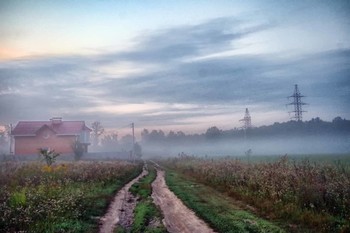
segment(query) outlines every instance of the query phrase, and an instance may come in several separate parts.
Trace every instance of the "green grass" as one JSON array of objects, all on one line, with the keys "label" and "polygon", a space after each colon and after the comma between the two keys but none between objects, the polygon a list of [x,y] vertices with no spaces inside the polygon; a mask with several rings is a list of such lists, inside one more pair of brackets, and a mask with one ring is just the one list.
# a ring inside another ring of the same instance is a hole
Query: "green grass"
[{"label": "green grass", "polygon": [[68,219],[60,222],[53,222],[55,223],[48,222],[44,222],[44,221],[37,224],[33,227],[35,229],[30,231],[31,232],[45,232],[49,233],[54,232],[68,232],[72,233],[79,232],[94,232],[93,228],[90,224],[83,221],[69,220]]},{"label": "green grass", "polygon": [[152,192],[152,190],[151,183],[155,180],[156,176],[156,172],[154,168],[150,166],[148,175],[147,175],[139,180],[139,182],[137,182],[131,186],[130,190],[129,190],[133,195],[138,196],[142,199],[146,199],[150,197]]},{"label": "green grass", "polygon": [[[69,163],[49,168],[37,163],[30,164],[7,164],[11,169],[2,169],[0,175],[0,183],[2,188],[0,190],[0,232],[15,232],[19,231],[28,232],[97,232],[99,225],[99,217],[103,215],[108,207],[108,203],[112,200],[116,192],[128,182],[138,175],[142,169],[142,165],[133,165],[121,163]],[[12,172],[12,166],[18,169],[14,172]]]},{"label": "green grass", "polygon": [[[151,197],[152,191],[151,183],[155,180],[156,176],[156,170],[152,167],[148,167],[149,174],[136,183],[130,188],[130,192],[135,196],[139,197],[139,201],[136,206],[134,212],[134,219],[131,231],[133,233],[145,232],[146,233],[163,233],[167,232],[164,226],[161,221],[162,217],[160,210],[155,206]],[[119,233],[128,232],[127,230],[122,228],[121,226],[117,226],[114,232]],[[151,222],[156,220],[159,223],[156,225],[150,225]]]},{"label": "green grass", "polygon": [[[99,223],[98,217],[103,216],[107,209],[109,204],[113,199],[116,193],[127,183],[139,175],[141,171],[141,166],[136,170],[132,173],[122,179],[117,180],[106,184],[106,183],[101,182],[101,184],[90,185],[90,189],[86,198],[84,199],[83,204],[85,206],[85,210],[83,214],[82,218],[85,224],[90,224],[91,226],[89,230],[86,229],[78,232],[95,232],[97,229]],[[77,232],[79,231],[72,231]]]},{"label": "green grass", "polygon": [[161,217],[156,206],[150,201],[152,200],[144,200],[140,202],[139,202],[136,207],[134,211],[135,214],[134,219],[133,227],[131,232],[135,233],[142,232],[166,232],[164,227],[161,226],[157,227],[149,226],[150,221],[154,218],[159,218]]},{"label": "green grass", "polygon": [[192,209],[215,230],[219,232],[231,233],[256,232],[285,232],[284,230],[275,224],[260,218],[251,213],[241,209],[236,205],[227,197],[206,186],[197,183],[174,172],[168,170],[166,173],[166,182],[169,187],[188,207]]},{"label": "green grass", "polygon": [[87,232],[96,232],[98,229],[99,217],[104,215],[107,209],[109,204],[112,200],[116,193],[118,191],[128,182],[134,178],[139,174],[141,170],[140,169],[133,172],[133,173],[122,179],[107,183],[103,182],[98,183],[94,183],[89,184],[85,191],[87,194],[85,198],[83,199],[82,204],[84,206],[82,214],[80,221],[73,221],[66,219],[63,221],[52,225],[50,232]]}]

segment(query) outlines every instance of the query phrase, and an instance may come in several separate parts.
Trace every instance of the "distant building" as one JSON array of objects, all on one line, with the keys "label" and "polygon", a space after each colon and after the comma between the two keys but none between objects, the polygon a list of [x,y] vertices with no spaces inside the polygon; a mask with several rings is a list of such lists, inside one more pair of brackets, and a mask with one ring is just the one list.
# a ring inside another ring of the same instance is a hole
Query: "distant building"
[{"label": "distant building", "polygon": [[12,131],[12,135],[14,138],[14,155],[24,155],[37,154],[39,148],[49,148],[54,150],[58,153],[65,154],[73,153],[73,146],[76,141],[78,141],[83,144],[86,153],[88,149],[88,145],[90,145],[90,135],[91,129],[86,126],[84,121],[63,121],[62,118],[57,117],[51,119],[48,121],[20,121]]}]

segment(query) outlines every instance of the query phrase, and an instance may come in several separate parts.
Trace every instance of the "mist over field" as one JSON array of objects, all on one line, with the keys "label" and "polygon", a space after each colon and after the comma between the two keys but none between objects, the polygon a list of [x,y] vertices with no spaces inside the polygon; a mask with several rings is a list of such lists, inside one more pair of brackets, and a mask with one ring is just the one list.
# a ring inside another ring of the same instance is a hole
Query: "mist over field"
[{"label": "mist over field", "polygon": [[[248,152],[254,155],[276,154],[331,153],[349,153],[349,135],[350,129],[346,120],[350,118],[349,103],[349,65],[350,57],[349,2],[340,0],[329,2],[310,1],[276,2],[267,0],[240,2],[221,0],[217,2],[160,2],[127,4],[119,1],[50,3],[33,0],[31,4],[18,0],[0,1],[0,122],[0,153],[10,153],[9,144],[14,147],[15,142],[10,140],[9,125],[14,128],[19,121],[46,121],[54,117],[62,117],[62,121],[82,121],[90,128],[94,122],[99,122],[104,131],[91,133],[91,144],[86,147],[89,153],[116,152],[129,156],[136,142],[145,157],[153,155],[175,156],[182,153],[204,156],[244,155]],[[250,113],[248,126],[241,120],[248,108]],[[306,124],[282,123],[291,120],[309,123]],[[131,123],[135,132],[135,142],[130,127]],[[82,12],[80,3],[86,6]]]},{"label": "mist over field", "polygon": [[[337,116],[330,122],[324,121],[319,118],[314,118],[309,121],[291,121],[258,127],[242,128],[237,128],[226,130],[213,126],[201,133],[194,134],[171,130],[167,132],[160,129],[152,129],[154,130],[143,129],[138,136],[135,142],[137,153],[144,158],[148,158],[156,156],[169,157],[188,155],[201,156],[234,156],[251,155],[255,156],[264,155],[277,155],[333,154],[350,153],[350,121]],[[122,152],[125,154],[131,154],[133,146],[133,138],[131,134],[124,135],[112,134],[106,134],[100,136],[100,144],[91,147],[91,151],[100,152]]]},{"label": "mist over field", "polygon": [[255,127],[244,129],[221,130],[216,127],[209,127],[206,132],[202,134],[187,135],[181,132],[174,133],[173,130],[167,134],[160,130],[154,130],[150,132],[147,130],[142,131],[142,139],[141,144],[145,155],[150,155],[175,156],[183,153],[189,155],[206,156],[227,156],[256,155],[274,155],[297,154],[314,154],[337,153],[346,153],[350,152],[350,121],[337,117],[331,122],[325,122],[318,118],[303,122],[292,121],[281,123],[276,123],[272,125],[259,127]]},{"label": "mist over field", "polygon": [[245,155],[250,148],[252,155],[256,156],[261,155],[283,155],[287,154],[291,155],[300,154],[317,154],[348,153],[350,150],[350,137],[346,138],[337,136],[325,136],[313,137],[301,136],[291,138],[271,137],[260,139],[245,140],[241,139],[235,140],[221,139],[214,142],[208,141],[200,141],[194,142],[188,141],[184,143],[166,143],[162,144],[156,143],[147,143],[141,144],[143,149],[143,153],[146,158],[155,156],[170,157],[181,155],[181,153],[203,157],[204,156],[240,156]]}]

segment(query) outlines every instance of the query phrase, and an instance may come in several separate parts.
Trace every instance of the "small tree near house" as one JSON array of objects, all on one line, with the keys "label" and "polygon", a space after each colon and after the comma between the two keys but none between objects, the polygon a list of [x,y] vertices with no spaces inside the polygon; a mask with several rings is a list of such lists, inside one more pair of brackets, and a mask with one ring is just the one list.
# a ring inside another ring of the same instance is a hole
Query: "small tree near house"
[{"label": "small tree near house", "polygon": [[74,157],[75,161],[79,161],[82,157],[84,155],[85,149],[84,151],[84,146],[81,142],[77,141],[76,141],[72,144],[72,148],[74,153]]},{"label": "small tree near house", "polygon": [[56,158],[61,154],[55,152],[54,150],[51,150],[47,148],[41,148],[37,149],[39,150],[39,156],[43,157],[43,161],[45,161],[48,167],[49,165],[49,167],[55,162]]},{"label": "small tree near house", "polygon": [[91,126],[93,139],[93,145],[96,146],[97,146],[99,142],[99,138],[104,132],[104,128],[100,122],[98,121],[94,121],[96,122],[93,122]]}]

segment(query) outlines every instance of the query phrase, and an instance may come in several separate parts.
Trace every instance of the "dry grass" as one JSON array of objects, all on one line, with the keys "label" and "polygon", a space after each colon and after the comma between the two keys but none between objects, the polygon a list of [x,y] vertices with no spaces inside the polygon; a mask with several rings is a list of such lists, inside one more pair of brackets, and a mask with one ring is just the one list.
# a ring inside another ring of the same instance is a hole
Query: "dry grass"
[{"label": "dry grass", "polygon": [[166,161],[167,166],[177,170],[236,198],[256,207],[259,211],[261,215],[267,216],[273,219],[282,219],[290,223],[291,225],[296,224],[305,226],[315,231],[328,232],[345,232],[350,231],[350,174],[349,169],[330,164],[313,164],[306,160],[299,162],[289,162],[287,156],[281,157],[278,161],[271,163],[265,163],[263,162],[252,164],[245,163],[238,160],[230,159],[222,159],[214,160],[202,159],[187,156]]},{"label": "dry grass", "polygon": [[7,162],[0,164],[0,210],[1,214],[0,219],[0,228],[5,232],[21,231],[38,232],[90,232],[98,226],[98,216],[103,213],[109,200],[113,195],[115,191],[134,176],[141,171],[141,165],[134,165],[124,162],[91,162],[65,163],[49,166],[37,162],[25,163]]}]

